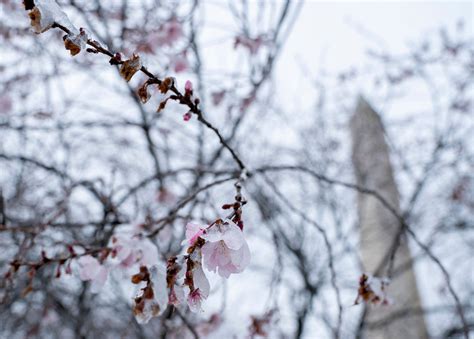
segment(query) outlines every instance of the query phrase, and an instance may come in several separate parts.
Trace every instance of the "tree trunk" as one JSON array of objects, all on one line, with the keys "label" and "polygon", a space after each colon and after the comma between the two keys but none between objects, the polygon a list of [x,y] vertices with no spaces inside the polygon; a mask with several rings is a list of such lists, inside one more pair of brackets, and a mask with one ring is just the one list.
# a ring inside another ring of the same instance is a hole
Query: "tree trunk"
[{"label": "tree trunk", "polygon": [[[405,235],[401,234],[394,262],[394,267],[392,280],[387,290],[389,296],[395,300],[392,306],[367,305],[362,333],[362,338],[373,339],[393,339],[428,338],[427,332],[423,316],[410,252]],[[389,150],[384,137],[384,130],[380,117],[361,96],[350,124],[353,144],[352,155],[356,178],[358,185],[377,191],[400,214],[399,195],[395,182],[389,156]],[[387,266],[391,248],[395,242],[400,229],[400,221],[372,195],[358,193],[358,209],[360,229],[360,242],[362,262],[365,272],[374,275],[386,274]]]}]

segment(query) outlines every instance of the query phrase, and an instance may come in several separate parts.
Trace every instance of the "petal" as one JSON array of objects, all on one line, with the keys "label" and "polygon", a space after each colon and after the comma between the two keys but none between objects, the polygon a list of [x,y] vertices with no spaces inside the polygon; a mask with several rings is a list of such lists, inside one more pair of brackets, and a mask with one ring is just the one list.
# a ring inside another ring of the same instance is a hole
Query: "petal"
[{"label": "petal", "polygon": [[242,246],[245,241],[243,234],[241,230],[234,222],[230,221],[229,220],[226,224],[226,228],[224,230],[222,237],[223,240],[230,249],[236,250],[242,247]]},{"label": "petal", "polygon": [[218,248],[218,249],[215,253],[216,259],[218,263],[219,266],[223,266],[231,262],[230,253],[231,249],[230,251],[223,242],[220,242]]},{"label": "petal", "polygon": [[198,224],[192,223],[188,223],[186,226],[186,231],[185,233],[186,239],[190,240],[193,236],[201,230],[200,226]]},{"label": "petal", "polygon": [[138,257],[140,258],[140,265],[150,266],[153,265],[157,264],[159,256],[158,253],[157,247],[147,238],[143,238],[139,243]]},{"label": "petal", "polygon": [[203,257],[204,262],[207,269],[215,272],[218,264],[215,254],[218,244],[219,243],[212,243],[206,242],[204,246],[203,246],[201,250]]},{"label": "petal", "polygon": [[90,255],[86,255],[81,257],[77,260],[77,261],[79,265],[79,276],[81,280],[85,281],[94,279],[95,277],[98,273],[101,267],[100,263],[99,262],[96,258]]},{"label": "petal", "polygon": [[158,263],[160,264],[155,265],[150,268],[150,279],[153,285],[154,297],[158,304],[160,308],[160,314],[166,309],[168,302],[168,292],[166,278],[166,266],[162,263]]},{"label": "petal", "polygon": [[187,299],[188,305],[191,311],[195,313],[202,311],[201,302],[201,298],[199,290],[197,289],[189,294]]},{"label": "petal", "polygon": [[224,266],[220,266],[218,272],[218,273],[221,277],[228,278],[229,278],[230,274],[235,272],[235,267],[230,263]]},{"label": "petal", "polygon": [[199,289],[202,297],[205,299],[209,296],[210,288],[210,284],[206,276],[205,275],[201,265],[198,265],[193,271],[193,275],[195,287]]},{"label": "petal", "polygon": [[241,272],[249,265],[251,257],[250,251],[247,242],[244,242],[243,246],[238,250],[236,251],[231,251],[230,255],[232,263],[236,268],[237,269],[235,273],[239,273]]},{"label": "petal", "polygon": [[210,242],[217,242],[221,240],[222,240],[222,232],[216,227],[218,226],[212,226],[211,228],[207,229],[206,230],[204,234],[201,237],[206,240]]},{"label": "petal", "polygon": [[103,287],[107,280],[109,271],[106,267],[102,266],[101,266],[96,276],[91,281],[91,292],[94,293],[98,293]]}]

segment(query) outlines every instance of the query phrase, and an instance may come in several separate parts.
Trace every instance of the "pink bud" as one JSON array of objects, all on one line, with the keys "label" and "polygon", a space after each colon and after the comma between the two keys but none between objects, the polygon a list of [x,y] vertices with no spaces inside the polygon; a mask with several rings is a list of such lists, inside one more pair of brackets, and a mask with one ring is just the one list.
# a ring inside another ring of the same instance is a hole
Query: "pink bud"
[{"label": "pink bud", "polygon": [[183,119],[184,121],[188,121],[190,120],[192,115],[191,116],[191,112],[187,112],[187,113],[183,115]]},{"label": "pink bud", "polygon": [[187,80],[185,84],[185,90],[188,94],[188,92],[192,92],[193,90],[193,86],[191,81]]}]

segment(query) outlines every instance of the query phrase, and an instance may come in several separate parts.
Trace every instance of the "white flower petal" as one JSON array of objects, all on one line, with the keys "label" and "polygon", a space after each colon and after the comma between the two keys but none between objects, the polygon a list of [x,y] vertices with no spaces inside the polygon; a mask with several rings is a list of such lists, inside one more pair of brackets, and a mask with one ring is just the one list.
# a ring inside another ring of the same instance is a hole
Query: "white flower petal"
[{"label": "white flower petal", "polygon": [[210,288],[210,284],[206,276],[205,275],[201,265],[198,265],[193,271],[193,276],[195,288],[199,288],[202,297],[205,299],[209,296]]},{"label": "white flower petal", "polygon": [[241,230],[235,223],[231,221],[227,221],[223,232],[222,239],[225,243],[230,249],[236,250],[242,247],[242,246],[245,241],[243,234]]},{"label": "white flower petal", "polygon": [[223,235],[216,225],[215,225],[210,228],[206,230],[206,231],[201,237],[207,241],[212,242],[217,242],[221,240]]},{"label": "white flower petal", "polygon": [[160,308],[160,314],[165,310],[168,304],[168,292],[166,278],[166,266],[162,263],[153,266],[149,269],[150,273],[150,279],[153,285],[154,299],[157,301]]}]

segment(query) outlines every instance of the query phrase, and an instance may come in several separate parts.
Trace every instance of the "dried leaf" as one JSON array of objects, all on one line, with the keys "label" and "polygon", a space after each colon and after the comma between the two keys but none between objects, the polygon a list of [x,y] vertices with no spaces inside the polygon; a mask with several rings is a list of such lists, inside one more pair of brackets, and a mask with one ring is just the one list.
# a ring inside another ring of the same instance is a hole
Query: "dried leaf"
[{"label": "dried leaf", "polygon": [[142,64],[139,56],[134,54],[131,58],[125,61],[122,65],[120,69],[120,74],[127,82],[130,81],[134,74],[138,71],[139,71],[142,66]]},{"label": "dried leaf", "polygon": [[81,30],[80,34],[77,35],[73,34],[69,34],[64,37],[64,44],[66,49],[70,51],[71,55],[74,56],[78,54],[79,52],[85,48],[87,40],[87,35],[84,30]]},{"label": "dried leaf", "polygon": [[149,81],[146,81],[140,86],[137,92],[141,102],[144,104],[150,99],[150,94],[149,94],[147,89],[149,84]]},{"label": "dried leaf", "polygon": [[[77,30],[72,24],[66,14],[62,11],[61,7],[57,4],[55,0],[34,0],[34,6],[29,14],[31,21],[31,25],[36,33],[42,33],[46,31],[52,27],[55,23],[59,24],[66,28],[72,32],[77,32]],[[31,8],[31,2],[25,2],[25,8]]]},{"label": "dried leaf", "polygon": [[161,93],[166,94],[169,89],[175,84],[175,78],[171,77],[168,77],[164,79],[159,86],[159,89]]},{"label": "dried leaf", "polygon": [[163,110],[166,106],[166,104],[169,98],[166,99],[160,102],[159,106],[157,110],[157,114],[158,113]]}]

